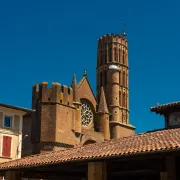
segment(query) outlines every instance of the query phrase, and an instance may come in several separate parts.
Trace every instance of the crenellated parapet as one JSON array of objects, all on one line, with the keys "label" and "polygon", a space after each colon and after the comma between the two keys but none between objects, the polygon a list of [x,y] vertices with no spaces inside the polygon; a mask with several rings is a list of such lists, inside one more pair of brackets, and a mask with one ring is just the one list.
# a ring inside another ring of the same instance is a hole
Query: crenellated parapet
[{"label": "crenellated parapet", "polygon": [[44,103],[48,103],[46,102],[53,103],[57,103],[69,106],[72,106],[73,104],[73,92],[71,87],[68,87],[64,85],[62,85],[56,82],[52,82],[52,84],[50,88],[49,89],[48,82],[42,82],[39,84],[37,84],[33,86],[33,106],[37,99],[41,102]]},{"label": "crenellated parapet", "polygon": [[103,36],[98,39],[98,47],[102,47],[101,48],[103,47],[105,43],[115,42],[124,46],[127,47],[127,44],[128,42],[125,36],[117,34],[107,34]]}]

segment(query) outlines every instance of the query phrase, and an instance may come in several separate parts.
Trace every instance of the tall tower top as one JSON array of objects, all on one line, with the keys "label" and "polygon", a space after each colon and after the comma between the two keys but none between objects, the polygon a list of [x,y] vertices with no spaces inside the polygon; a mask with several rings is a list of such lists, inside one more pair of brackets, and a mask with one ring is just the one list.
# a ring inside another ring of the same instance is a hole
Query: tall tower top
[{"label": "tall tower top", "polygon": [[103,39],[107,39],[111,40],[113,38],[119,38],[123,40],[126,40],[127,41],[126,37],[123,35],[126,34],[124,30],[123,33],[124,34],[119,35],[121,34],[112,34],[114,33],[104,35],[104,36],[99,37],[98,41],[99,39],[99,41]]},{"label": "tall tower top", "polygon": [[[97,65],[96,71],[97,77],[97,100],[101,100],[99,101],[102,102],[102,92],[104,92],[107,103],[107,108],[110,114],[109,120],[111,125],[110,132],[111,130],[111,138],[119,138],[126,135],[121,132],[126,131],[128,135],[134,134],[134,126],[133,129],[129,122],[129,97],[128,78],[129,74],[128,61],[128,43],[124,32],[122,35],[116,34],[107,34],[103,36],[98,39]],[[103,91],[101,90],[103,86]]]},{"label": "tall tower top", "polygon": [[113,46],[117,46],[116,43],[119,45],[120,45],[127,49],[128,43],[128,39],[127,41],[125,30],[122,35],[116,34],[107,34],[103,36],[98,39],[98,48],[105,48],[106,45],[106,47],[108,46],[110,50],[111,45],[109,44],[113,43]]}]

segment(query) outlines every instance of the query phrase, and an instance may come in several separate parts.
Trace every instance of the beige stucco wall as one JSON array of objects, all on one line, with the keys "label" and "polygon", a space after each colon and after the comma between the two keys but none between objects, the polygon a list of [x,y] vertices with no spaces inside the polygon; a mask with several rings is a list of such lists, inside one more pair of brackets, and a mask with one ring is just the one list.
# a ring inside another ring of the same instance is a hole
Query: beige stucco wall
[{"label": "beige stucco wall", "polygon": [[[21,111],[8,108],[0,107],[0,163],[10,161],[8,160],[13,160],[21,157],[21,151],[22,129],[22,124],[23,114],[24,116],[25,112],[21,112]],[[11,136],[12,137],[11,144],[11,157],[2,157],[2,151],[3,135],[7,136]],[[7,128],[3,126],[4,119],[4,115],[9,115],[13,116],[13,124],[12,128]],[[19,150],[19,155],[18,153]]]}]

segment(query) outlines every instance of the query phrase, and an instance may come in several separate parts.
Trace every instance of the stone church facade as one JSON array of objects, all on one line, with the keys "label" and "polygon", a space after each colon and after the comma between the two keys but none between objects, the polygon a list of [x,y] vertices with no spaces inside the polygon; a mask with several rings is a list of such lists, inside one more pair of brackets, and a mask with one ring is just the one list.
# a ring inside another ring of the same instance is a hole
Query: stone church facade
[{"label": "stone church facade", "polygon": [[[83,77],[79,83],[76,82],[76,77],[74,74],[71,87],[64,86],[57,83],[52,83],[51,89],[46,81],[33,86],[32,99],[32,109],[37,110],[32,114],[31,129],[29,132],[31,134],[32,152],[34,154],[54,150],[84,145],[91,143],[105,141],[111,139],[117,139],[121,137],[132,135],[134,134],[135,127],[130,124],[129,117],[129,99],[128,94],[129,90],[128,71],[128,46],[126,37],[122,35],[108,34],[98,39],[97,66],[96,79],[97,83],[96,88],[96,96],[95,96],[89,83],[87,75],[85,70]],[[24,151],[26,151],[26,147],[30,147],[24,141]]]}]

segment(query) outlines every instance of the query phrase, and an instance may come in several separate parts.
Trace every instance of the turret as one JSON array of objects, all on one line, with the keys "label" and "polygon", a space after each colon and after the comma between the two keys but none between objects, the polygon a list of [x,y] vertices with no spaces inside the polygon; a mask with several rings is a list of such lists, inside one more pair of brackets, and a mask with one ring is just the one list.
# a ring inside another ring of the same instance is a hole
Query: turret
[{"label": "turret", "polygon": [[77,87],[76,76],[75,74],[72,81],[73,97],[73,104],[76,109],[75,113],[74,126],[74,131],[77,133],[81,133],[81,105],[79,97],[78,89]]},{"label": "turret", "polygon": [[98,106],[97,118],[97,122],[96,125],[99,132],[103,133],[104,137],[105,141],[106,140],[110,139],[109,122],[109,112],[107,106],[106,100],[103,87],[101,87],[100,98]]},{"label": "turret", "polygon": [[73,103],[76,102],[80,102],[78,91],[76,79],[76,75],[74,75],[72,82],[73,96]]}]

